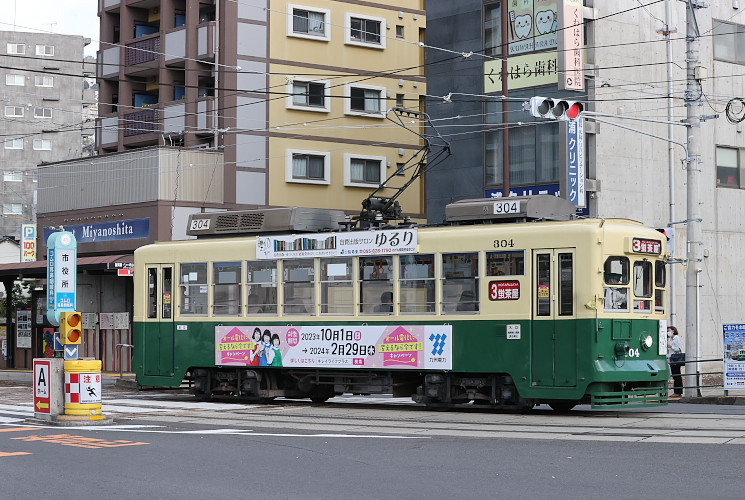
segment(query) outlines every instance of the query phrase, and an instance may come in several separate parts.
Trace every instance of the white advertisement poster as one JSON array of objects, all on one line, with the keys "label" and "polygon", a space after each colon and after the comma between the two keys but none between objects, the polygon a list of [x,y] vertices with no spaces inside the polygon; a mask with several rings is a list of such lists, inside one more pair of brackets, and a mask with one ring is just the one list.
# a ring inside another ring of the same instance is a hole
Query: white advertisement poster
[{"label": "white advertisement poster", "polygon": [[293,236],[261,237],[256,240],[256,254],[258,259],[271,259],[301,257],[340,256],[357,256],[416,253],[418,244],[418,234],[416,229],[393,230],[308,234]]}]

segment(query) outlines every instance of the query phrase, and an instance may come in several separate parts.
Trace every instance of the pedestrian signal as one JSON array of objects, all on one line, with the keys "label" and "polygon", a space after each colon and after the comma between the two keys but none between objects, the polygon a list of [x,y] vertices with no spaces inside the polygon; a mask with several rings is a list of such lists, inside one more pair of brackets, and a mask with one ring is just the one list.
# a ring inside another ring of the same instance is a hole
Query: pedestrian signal
[{"label": "pedestrian signal", "polygon": [[80,312],[62,312],[60,318],[60,335],[61,343],[65,345],[76,344],[82,344],[82,316]]}]

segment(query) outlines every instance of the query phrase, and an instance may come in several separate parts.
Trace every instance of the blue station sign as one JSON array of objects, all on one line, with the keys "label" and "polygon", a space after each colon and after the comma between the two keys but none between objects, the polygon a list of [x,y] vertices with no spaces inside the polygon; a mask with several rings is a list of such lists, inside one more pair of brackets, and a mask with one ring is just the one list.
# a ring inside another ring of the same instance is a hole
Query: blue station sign
[{"label": "blue station sign", "polygon": [[[143,218],[141,219],[135,219],[101,223],[96,223],[65,226],[66,231],[73,233],[79,244],[88,243],[150,238],[150,218]],[[52,234],[52,230],[45,228],[43,233],[46,239]]]}]

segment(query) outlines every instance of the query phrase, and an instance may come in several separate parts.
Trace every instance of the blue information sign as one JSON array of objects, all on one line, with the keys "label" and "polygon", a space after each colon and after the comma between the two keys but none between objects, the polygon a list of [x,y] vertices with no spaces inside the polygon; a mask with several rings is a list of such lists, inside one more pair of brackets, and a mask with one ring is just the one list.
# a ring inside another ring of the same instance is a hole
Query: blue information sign
[{"label": "blue information sign", "polygon": [[58,326],[61,312],[76,311],[77,244],[74,234],[65,230],[50,235],[47,241],[48,254],[47,265],[47,317],[52,325]]}]

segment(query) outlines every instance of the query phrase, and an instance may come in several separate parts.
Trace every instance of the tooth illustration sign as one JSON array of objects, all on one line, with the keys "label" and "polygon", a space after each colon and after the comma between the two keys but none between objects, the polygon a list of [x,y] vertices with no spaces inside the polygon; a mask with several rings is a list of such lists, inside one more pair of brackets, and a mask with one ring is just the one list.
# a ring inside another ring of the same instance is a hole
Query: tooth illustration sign
[{"label": "tooth illustration sign", "polygon": [[551,32],[555,27],[556,13],[551,10],[545,10],[536,13],[535,17],[536,25],[536,29],[539,34],[546,34]]},{"label": "tooth illustration sign", "polygon": [[524,39],[529,37],[531,33],[532,29],[532,15],[527,14],[520,16],[515,17],[515,31],[518,39]]}]

